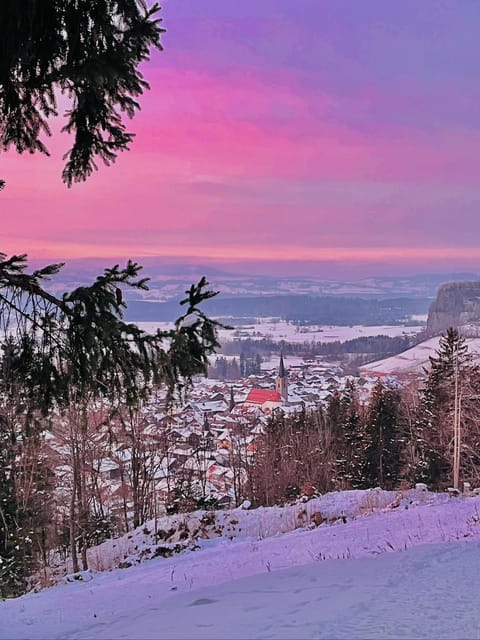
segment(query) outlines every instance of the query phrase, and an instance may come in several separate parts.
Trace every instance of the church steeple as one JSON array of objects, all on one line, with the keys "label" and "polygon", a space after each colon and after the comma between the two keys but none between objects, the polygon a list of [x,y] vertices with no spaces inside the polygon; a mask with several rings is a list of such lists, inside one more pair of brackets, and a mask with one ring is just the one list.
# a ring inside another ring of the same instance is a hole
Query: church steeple
[{"label": "church steeple", "polygon": [[288,380],[284,363],[283,358],[283,351],[280,355],[280,360],[278,372],[278,375],[276,379],[276,390],[281,396],[284,402],[287,403],[288,401]]},{"label": "church steeple", "polygon": [[279,369],[278,373],[278,377],[283,378],[287,377],[286,376],[285,368],[283,358],[283,352],[281,352],[280,357]]}]

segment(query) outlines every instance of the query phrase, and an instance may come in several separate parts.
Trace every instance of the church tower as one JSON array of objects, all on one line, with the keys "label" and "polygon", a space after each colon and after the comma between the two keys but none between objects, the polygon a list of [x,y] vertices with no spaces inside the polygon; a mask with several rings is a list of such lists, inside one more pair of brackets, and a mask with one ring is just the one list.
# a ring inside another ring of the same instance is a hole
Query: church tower
[{"label": "church tower", "polygon": [[284,402],[287,403],[288,401],[288,380],[284,364],[283,357],[283,353],[281,353],[279,366],[278,375],[276,379],[276,390],[281,396]]}]

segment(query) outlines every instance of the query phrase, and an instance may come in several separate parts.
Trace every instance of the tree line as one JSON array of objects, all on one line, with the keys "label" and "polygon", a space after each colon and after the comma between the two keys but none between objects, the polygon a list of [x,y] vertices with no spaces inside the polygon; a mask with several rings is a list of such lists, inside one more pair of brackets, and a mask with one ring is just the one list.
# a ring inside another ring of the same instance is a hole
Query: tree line
[{"label": "tree line", "polygon": [[209,366],[208,371],[209,377],[221,380],[236,380],[247,377],[251,375],[260,375],[262,359],[259,353],[248,355],[243,351],[241,351],[238,359],[235,357],[231,359],[221,356],[217,357],[214,364]]},{"label": "tree line", "polygon": [[223,341],[219,351],[224,356],[235,356],[229,362],[225,357],[217,359],[216,364],[209,369],[209,376],[221,379],[232,379],[257,373],[256,368],[260,373],[260,367],[248,366],[248,373],[243,373],[243,368],[236,357],[256,362],[263,357],[269,358],[273,354],[282,354],[309,359],[320,357],[341,362],[345,372],[354,375],[360,366],[372,361],[389,357],[402,352],[420,342],[422,337],[405,335],[392,337],[383,335],[377,336],[364,336],[345,341],[319,342],[306,340],[302,342],[275,341],[267,337],[258,339],[245,338],[229,341]]},{"label": "tree line", "polygon": [[242,354],[251,356],[257,354],[266,355],[283,352],[287,355],[292,355],[306,358],[324,355],[333,356],[341,356],[347,354],[365,354],[379,356],[395,355],[415,345],[419,340],[418,336],[412,336],[406,335],[394,337],[383,335],[363,336],[344,341],[337,341],[325,342],[313,340],[300,342],[276,341],[267,337],[258,339],[246,338],[230,341],[224,341],[221,347],[221,353],[225,355],[238,355]]}]

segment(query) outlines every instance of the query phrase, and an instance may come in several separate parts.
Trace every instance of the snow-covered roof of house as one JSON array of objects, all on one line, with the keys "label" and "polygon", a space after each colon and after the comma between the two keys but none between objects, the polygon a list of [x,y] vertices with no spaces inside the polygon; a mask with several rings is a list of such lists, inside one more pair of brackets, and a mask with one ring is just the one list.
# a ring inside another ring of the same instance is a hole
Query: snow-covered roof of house
[{"label": "snow-covered roof of house", "polygon": [[107,472],[119,468],[119,464],[116,462],[108,458],[104,458],[101,462],[99,470],[100,473]]},{"label": "snow-covered roof of house", "polygon": [[215,400],[211,401],[207,401],[194,403],[192,403],[197,411],[207,412],[217,412],[224,411],[227,405],[226,400]]}]

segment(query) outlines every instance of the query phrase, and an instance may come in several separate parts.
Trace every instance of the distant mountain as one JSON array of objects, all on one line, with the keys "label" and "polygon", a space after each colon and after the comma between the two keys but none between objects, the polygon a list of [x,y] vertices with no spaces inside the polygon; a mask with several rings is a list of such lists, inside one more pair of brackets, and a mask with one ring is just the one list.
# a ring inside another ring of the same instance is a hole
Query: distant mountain
[{"label": "distant mountain", "polygon": [[205,274],[212,287],[218,290],[225,296],[266,295],[272,296],[290,294],[320,296],[359,296],[363,298],[394,297],[408,297],[433,298],[439,286],[453,280],[472,280],[476,276],[470,273],[414,275],[407,277],[375,277],[353,281],[329,281],[316,277],[281,277],[245,275],[228,273],[217,270],[206,270],[199,266],[195,268],[171,268],[164,270],[146,266],[145,273],[151,276],[151,291],[144,299],[166,300],[182,296],[185,290],[194,280]]},{"label": "distant mountain", "polygon": [[[472,273],[416,274],[409,276],[378,276],[353,280],[332,281],[323,279],[315,273],[310,276],[282,276],[252,275],[241,273],[241,266],[236,270],[230,265],[224,268],[200,263],[182,263],[171,260],[152,258],[139,258],[138,262],[144,266],[142,274],[150,278],[150,290],[146,292],[129,292],[126,296],[127,301],[140,300],[163,302],[182,298],[186,289],[205,275],[212,287],[222,293],[222,297],[253,296],[299,295],[322,296],[359,296],[363,298],[392,298],[403,297],[434,298],[438,287],[445,283],[456,281],[476,280],[478,276]],[[58,278],[53,281],[51,287],[56,293],[89,283],[106,268],[118,263],[123,265],[126,260],[114,259],[69,260]]]},{"label": "distant mountain", "polygon": [[[409,276],[379,276],[348,281],[334,281],[324,280],[316,274],[311,276],[279,277],[263,275],[249,275],[234,271],[232,265],[224,268],[200,263],[184,263],[154,258],[138,259],[143,266],[142,275],[150,278],[148,291],[129,291],[124,294],[128,305],[126,316],[130,321],[172,321],[182,313],[178,303],[192,283],[206,275],[212,289],[219,291],[221,295],[210,301],[206,307],[209,314],[214,316],[253,317],[275,316],[290,320],[342,325],[359,324],[389,324],[408,321],[413,316],[425,316],[439,286],[452,281],[472,281],[478,277],[473,273],[417,274]],[[105,259],[69,260],[57,277],[47,285],[57,296],[76,287],[89,284],[108,267],[125,264],[125,260]],[[32,262],[31,267],[40,266]]]}]

